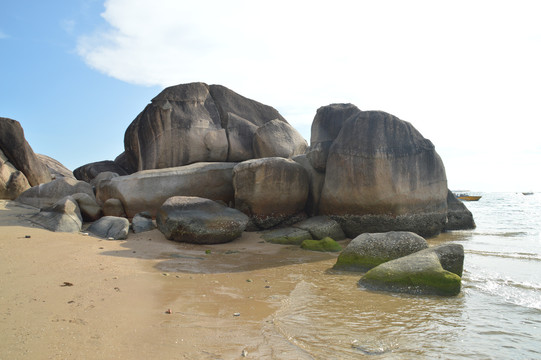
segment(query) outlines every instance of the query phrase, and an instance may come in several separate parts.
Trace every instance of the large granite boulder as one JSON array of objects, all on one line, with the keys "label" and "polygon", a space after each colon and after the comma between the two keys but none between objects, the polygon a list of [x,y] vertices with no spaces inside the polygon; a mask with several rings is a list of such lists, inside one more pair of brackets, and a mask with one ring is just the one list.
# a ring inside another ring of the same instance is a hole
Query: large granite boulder
[{"label": "large granite boulder", "polygon": [[403,257],[421,250],[428,248],[428,244],[424,238],[412,232],[396,232],[393,231],[385,233],[364,233],[352,240],[339,256],[334,267],[335,269],[355,271],[366,271],[388,261]]},{"label": "large granite boulder", "polygon": [[308,176],[304,168],[293,160],[277,157],[272,157],[245,161],[235,166],[233,172],[233,182],[235,194],[235,208],[247,214],[254,225],[261,229],[266,229],[289,222],[296,222],[304,217],[304,209],[308,194]]},{"label": "large granite boulder", "polygon": [[325,172],[329,150],[332,144],[338,135],[345,121],[351,117],[359,115],[361,110],[352,104],[331,104],[331,105],[320,107],[317,111],[313,121],[311,129],[310,150],[307,155],[312,166],[318,171]]},{"label": "large granite boulder", "polygon": [[58,232],[79,232],[82,227],[82,218],[77,201],[72,196],[66,196],[55,203],[51,206],[43,209],[38,213],[30,217],[30,221],[51,231]]},{"label": "large granite boulder", "polygon": [[254,156],[257,158],[274,157],[279,157],[290,158],[296,155],[301,155],[305,153],[308,147],[306,140],[289,124],[281,120],[275,119],[259,127],[255,132],[253,139]]},{"label": "large granite boulder", "polygon": [[24,136],[24,132],[19,122],[8,118],[0,117],[0,148],[8,160],[15,168],[23,173],[31,186],[35,186],[41,184],[51,181],[51,176],[47,167],[43,164],[27,142]]},{"label": "large granite boulder", "polygon": [[240,211],[230,208],[211,200],[197,197],[179,196],[168,198],[160,208],[156,217],[156,222],[159,230],[170,240],[199,244],[215,244],[229,242],[241,236],[249,221],[248,217]]},{"label": "large granite boulder", "polygon": [[0,149],[0,199],[4,199],[13,200],[18,197],[21,193],[30,188],[28,181],[22,172],[16,169],[8,160],[4,153]]},{"label": "large granite boulder", "polygon": [[128,175],[128,172],[120,166],[115,162],[110,160],[104,160],[83,165],[77,168],[73,171],[73,175],[78,179],[89,183],[101,173],[106,172],[115,173],[119,175]]},{"label": "large granite boulder", "polygon": [[198,163],[180,167],[140,171],[127,176],[121,176],[101,181],[96,190],[96,196],[100,204],[111,198],[120,199],[127,216],[131,218],[141,211],[149,211],[154,217],[161,205],[169,198],[175,196],[196,196],[216,200],[220,200],[228,204],[234,200],[234,193],[232,176],[235,163],[219,162],[215,163]]},{"label": "large granite boulder", "polygon": [[443,229],[447,216],[447,182],[444,166],[432,143],[426,139],[409,123],[381,111],[361,111],[356,115],[349,117],[343,124],[340,131],[329,150],[326,166],[325,179],[319,206],[319,214],[329,215],[340,223],[347,236],[352,238],[364,232],[411,231],[426,237],[437,235]]},{"label": "large granite boulder", "polygon": [[459,230],[474,229],[476,226],[472,213],[466,207],[463,202],[456,198],[456,197],[450,190],[448,191],[447,200],[448,209],[447,214],[447,222],[444,227],[443,231]]},{"label": "large granite boulder", "polygon": [[116,240],[123,240],[127,238],[129,230],[129,221],[125,218],[121,217],[109,216],[104,216],[90,225],[87,230],[89,232],[100,238]]},{"label": "large granite boulder", "polygon": [[[202,83],[190,83],[167,88],[155,97],[130,125],[126,131],[124,139],[125,151],[122,160],[123,167],[135,170],[157,169],[180,166],[198,162],[208,162],[241,161],[254,158],[253,139],[258,128],[273,120],[287,124],[284,118],[273,108],[244,97],[220,85],[209,85]],[[292,135],[297,132],[289,127],[283,136],[289,136],[291,141],[296,141]],[[298,145],[294,142],[290,146],[296,149]]]},{"label": "large granite boulder", "polygon": [[145,211],[135,215],[132,220],[132,229],[134,233],[139,233],[148,231],[152,230],[156,227],[155,226],[152,219],[152,215],[149,212]]},{"label": "large granite boulder", "polygon": [[461,277],[462,277],[463,273],[464,255],[464,249],[462,245],[453,243],[447,243],[428,248],[420,251],[421,255],[424,252],[432,252],[436,254],[444,270],[451,272]]},{"label": "large granite boulder", "polygon": [[49,207],[59,200],[66,196],[78,193],[85,193],[94,199],[94,193],[90,184],[67,177],[62,177],[52,181],[36,186],[34,186],[20,194],[15,201],[38,208]]},{"label": "large granite boulder", "polygon": [[61,163],[55,159],[45,155],[41,154],[36,154],[39,159],[48,169],[52,179],[53,180],[57,179],[61,177],[66,177],[75,179],[72,171],[67,168]]},{"label": "large granite boulder", "polygon": [[375,290],[407,293],[421,295],[431,295],[454,296],[460,293],[461,287],[461,277],[458,275],[443,268],[435,251],[422,251],[384,263],[368,271],[359,281],[359,285],[369,289]]}]

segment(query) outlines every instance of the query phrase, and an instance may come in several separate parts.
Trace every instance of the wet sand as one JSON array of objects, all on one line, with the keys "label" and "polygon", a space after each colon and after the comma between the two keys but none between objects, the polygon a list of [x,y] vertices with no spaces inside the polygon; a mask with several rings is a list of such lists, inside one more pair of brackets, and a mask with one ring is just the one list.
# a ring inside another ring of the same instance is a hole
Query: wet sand
[{"label": "wet sand", "polygon": [[118,359],[122,358],[141,359],[157,358],[180,359],[288,358],[287,351],[291,345],[273,326],[273,314],[288,301],[289,294],[305,279],[317,276],[334,265],[337,254],[310,252],[296,247],[264,243],[258,233],[246,233],[239,239],[227,244],[199,246],[168,241],[158,230],[137,234],[131,233],[125,241],[110,241],[80,234],[56,233],[34,227],[27,219],[36,209],[8,201],[0,201],[0,359],[56,359],[81,358]]}]

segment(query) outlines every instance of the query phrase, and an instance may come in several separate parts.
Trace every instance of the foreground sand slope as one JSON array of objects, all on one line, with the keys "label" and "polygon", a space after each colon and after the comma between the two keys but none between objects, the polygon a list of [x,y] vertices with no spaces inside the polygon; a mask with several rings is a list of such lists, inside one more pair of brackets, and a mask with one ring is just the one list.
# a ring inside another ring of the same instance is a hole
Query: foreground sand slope
[{"label": "foreground sand slope", "polygon": [[127,241],[109,241],[79,234],[55,233],[33,227],[27,219],[36,209],[8,201],[0,201],[0,359],[59,359],[82,358],[111,359],[127,358],[136,359],[162,358],[173,359],[235,359],[247,354],[249,358],[287,358],[291,345],[274,330],[272,316],[303,277],[320,269],[332,267],[336,255],[315,253],[262,242],[257,233],[245,233],[242,238],[231,243],[204,247],[167,241],[157,230],[130,236]]}]

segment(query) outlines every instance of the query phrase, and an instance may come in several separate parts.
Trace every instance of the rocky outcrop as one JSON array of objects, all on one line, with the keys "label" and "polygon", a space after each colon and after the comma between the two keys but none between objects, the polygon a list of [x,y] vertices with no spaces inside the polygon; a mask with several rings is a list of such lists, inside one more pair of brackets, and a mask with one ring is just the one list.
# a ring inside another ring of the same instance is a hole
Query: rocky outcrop
[{"label": "rocky outcrop", "polygon": [[430,249],[426,249],[407,256],[384,263],[368,271],[359,281],[359,285],[369,289],[396,292],[411,293],[409,294],[454,296],[460,293],[461,287],[461,277],[455,273],[444,269],[436,252]]},{"label": "rocky outcrop", "polygon": [[24,136],[24,132],[19,122],[8,118],[0,117],[0,149],[4,154],[7,159],[15,168],[23,173],[31,186],[36,186],[51,181],[51,177],[47,167],[43,164],[27,142]]},{"label": "rocky outcrop", "polygon": [[[167,88],[155,97],[130,125],[126,131],[124,140],[125,154],[122,160],[130,169],[141,170],[174,167],[200,162],[208,162],[241,161],[254,158],[253,139],[257,129],[271,121],[287,124],[284,118],[273,108],[243,97],[220,85],[209,85],[202,83],[192,83],[179,85]],[[285,132],[278,134],[289,138],[289,147],[298,151],[298,140],[303,138],[290,126]],[[266,156],[281,156],[277,154],[265,153]]]},{"label": "rocky outcrop", "polygon": [[309,216],[314,216],[318,214],[319,210],[319,205],[321,194],[323,187],[325,178],[325,174],[315,170],[312,165],[306,154],[302,155],[295,156],[291,159],[293,160],[301,165],[305,169],[308,176],[309,187],[309,191],[307,201],[305,208],[306,211]]},{"label": "rocky outcrop", "polygon": [[318,109],[314,118],[311,129],[310,150],[307,155],[314,169],[321,172],[325,172],[330,147],[340,132],[343,125],[351,116],[358,116],[362,111],[352,104],[332,104]]},{"label": "rocky outcrop", "polygon": [[82,225],[82,218],[77,201],[70,196],[66,196],[55,203],[51,206],[43,209],[38,213],[34,215],[30,218],[30,221],[51,231],[58,232],[80,232]]},{"label": "rocky outcrop", "polygon": [[149,211],[154,217],[162,204],[169,198],[175,196],[196,196],[216,200],[220,200],[228,204],[234,200],[234,193],[232,176],[235,163],[223,163],[198,163],[180,167],[142,171],[126,176],[115,177],[109,180],[104,180],[100,182],[96,190],[96,196],[99,203],[104,203],[108,198],[120,199],[127,216],[131,218],[141,211]]},{"label": "rocky outcrop", "polygon": [[85,193],[94,198],[94,194],[92,188],[88,183],[70,178],[64,177],[38,186],[34,186],[20,194],[15,201],[39,208],[49,207],[59,200],[66,196],[78,193]]},{"label": "rocky outcrop", "polygon": [[428,244],[424,238],[412,232],[392,232],[383,233],[364,233],[353,239],[339,256],[333,268],[337,269],[355,271],[366,271],[381,264],[419,251],[428,248]]},{"label": "rocky outcrop", "polygon": [[48,169],[52,179],[53,180],[63,177],[66,177],[75,179],[73,172],[68,169],[61,163],[55,159],[45,155],[41,154],[36,154],[38,158]]},{"label": "rocky outcrop", "polygon": [[444,231],[459,230],[474,229],[476,226],[472,214],[463,203],[463,202],[456,198],[456,197],[450,190],[448,191],[447,200],[448,209],[447,214],[447,222],[444,227]]},{"label": "rocky outcrop", "polygon": [[27,180],[23,173],[15,168],[8,160],[0,149],[0,199],[13,200],[18,197],[21,193],[30,188],[30,185]]},{"label": "rocky outcrop", "polygon": [[259,228],[266,229],[292,221],[291,223],[299,221],[304,215],[304,209],[308,194],[308,177],[303,167],[292,160],[277,157],[244,161],[235,166],[233,172],[233,182],[235,194],[235,208],[248,215],[253,223]]},{"label": "rocky outcrop", "polygon": [[325,180],[319,205],[319,214],[330,216],[339,222],[349,238],[365,232],[412,231],[426,237],[436,235],[443,229],[447,215],[447,184],[444,166],[432,143],[423,137],[411,124],[386,113],[378,111],[362,111],[345,120],[338,135],[332,143],[326,163]]},{"label": "rocky outcrop", "polygon": [[309,231],[313,239],[320,240],[324,238],[329,237],[335,240],[341,240],[345,239],[345,235],[340,226],[337,222],[325,216],[316,216],[292,225],[294,227]]},{"label": "rocky outcrop", "polygon": [[73,175],[78,179],[89,183],[101,173],[106,172],[115,173],[119,175],[128,175],[128,172],[117,164],[116,162],[109,160],[100,161],[91,163],[81,166],[77,168],[73,171]]},{"label": "rocky outcrop", "polygon": [[170,240],[199,244],[215,244],[229,242],[241,236],[248,223],[248,217],[239,211],[225,206],[211,200],[197,197],[176,196],[168,199],[164,203],[160,208],[156,217],[156,222],[159,230]]},{"label": "rocky outcrop", "polygon": [[87,230],[91,233],[98,237],[106,239],[117,240],[123,240],[127,238],[129,230],[129,222],[126,218],[110,216],[105,216],[90,225]]}]

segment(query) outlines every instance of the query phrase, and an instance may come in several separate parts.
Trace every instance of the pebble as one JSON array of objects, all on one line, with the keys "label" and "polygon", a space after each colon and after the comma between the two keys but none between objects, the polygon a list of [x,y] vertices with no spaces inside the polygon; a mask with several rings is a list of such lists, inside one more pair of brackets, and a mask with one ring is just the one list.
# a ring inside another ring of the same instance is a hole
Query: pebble
[{"label": "pebble", "polygon": [[240,314],[241,313],[237,312],[232,315],[236,317],[240,316]]},{"label": "pebble", "polygon": [[248,353],[246,350],[243,350],[241,354],[242,357],[247,357]]}]

